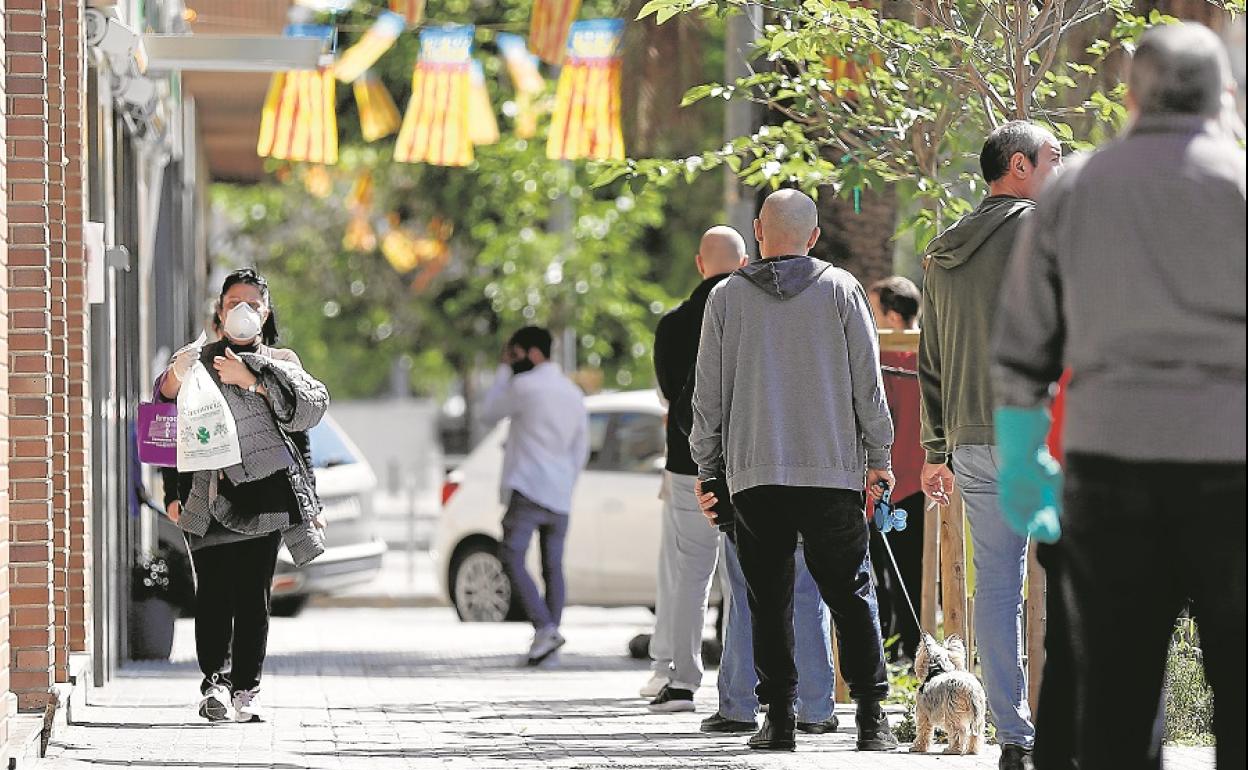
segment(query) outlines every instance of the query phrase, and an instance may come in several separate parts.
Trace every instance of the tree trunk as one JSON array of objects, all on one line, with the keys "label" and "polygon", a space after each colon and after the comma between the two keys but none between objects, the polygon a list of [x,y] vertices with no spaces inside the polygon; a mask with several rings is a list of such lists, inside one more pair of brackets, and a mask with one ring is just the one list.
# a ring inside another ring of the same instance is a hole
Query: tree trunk
[{"label": "tree trunk", "polygon": [[883,190],[862,189],[860,197],[860,211],[855,211],[854,192],[844,197],[835,197],[830,189],[824,189],[818,201],[821,236],[811,254],[849,271],[865,286],[893,274],[894,235],[898,217],[898,207],[894,189]]}]

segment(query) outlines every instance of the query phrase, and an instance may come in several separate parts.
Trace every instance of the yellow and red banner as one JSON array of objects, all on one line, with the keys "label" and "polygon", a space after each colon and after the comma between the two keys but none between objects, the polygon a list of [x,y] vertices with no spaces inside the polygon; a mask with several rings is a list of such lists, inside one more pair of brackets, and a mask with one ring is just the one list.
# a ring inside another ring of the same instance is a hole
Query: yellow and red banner
[{"label": "yellow and red banner", "polygon": [[538,101],[545,88],[545,81],[539,70],[539,58],[529,51],[523,38],[518,35],[507,33],[499,33],[496,38],[497,46],[506,66],[515,91],[516,114],[515,119],[515,133],[519,138],[532,138],[537,133]]},{"label": "yellow and red banner", "polygon": [[395,102],[381,80],[371,73],[365,73],[352,84],[360,120],[362,135],[365,141],[371,142],[395,132],[400,126],[400,116]]},{"label": "yellow and red banner", "polygon": [[341,54],[332,67],[335,76],[342,82],[353,82],[362,75],[387,51],[393,46],[407,25],[402,15],[384,11],[373,24],[357,42]]},{"label": "yellow and red banner", "polygon": [[423,162],[445,166],[466,166],[474,160],[469,128],[469,116],[471,81],[471,53],[475,30],[471,24],[422,30],[420,34],[420,54],[413,73],[411,98],[398,137],[394,158],[400,162]]},{"label": "yellow and red banner", "polygon": [[278,72],[273,77],[264,103],[257,151],[260,156],[287,160],[329,164],[337,163],[338,156],[338,141],[334,94],[335,80],[330,70]]},{"label": "yellow and red banner", "polygon": [[369,252],[377,247],[377,237],[369,218],[373,199],[374,183],[372,172],[366,170],[359,173],[355,179],[345,201],[346,206],[351,213],[351,217],[345,230],[342,244],[345,249],[352,251]]},{"label": "yellow and red banner", "polygon": [[621,62],[618,52],[624,25],[623,19],[597,19],[573,24],[568,40],[566,61],[560,73],[547,146],[547,157],[553,159],[624,159],[624,149],[621,124]]},{"label": "yellow and red banner", "polygon": [[424,19],[426,0],[390,0],[389,5],[390,11],[403,16],[408,27],[415,27],[420,25]]},{"label": "yellow and red banner", "polygon": [[471,86],[469,102],[469,128],[470,140],[474,146],[494,144],[499,141],[500,135],[495,113],[490,99],[481,63],[473,60],[471,72]]},{"label": "yellow and red banner", "polygon": [[529,34],[531,50],[542,60],[555,65],[561,65],[564,60],[570,28],[579,12],[581,0],[535,0],[533,7]]}]

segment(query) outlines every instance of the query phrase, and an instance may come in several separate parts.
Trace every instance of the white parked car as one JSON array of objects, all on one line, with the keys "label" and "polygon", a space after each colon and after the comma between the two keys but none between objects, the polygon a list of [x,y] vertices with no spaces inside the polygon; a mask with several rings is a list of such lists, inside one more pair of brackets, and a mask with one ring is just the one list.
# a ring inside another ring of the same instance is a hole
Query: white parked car
[{"label": "white parked car", "polygon": [[[588,396],[586,400],[590,423],[591,456],[575,487],[564,562],[568,604],[607,606],[655,606],[662,506],[659,496],[665,452],[664,411],[653,389]],[[504,510],[499,495],[503,447],[508,430],[505,422],[495,427],[456,470],[434,542],[433,555],[443,587],[461,620],[493,622],[523,617],[497,552],[502,533],[501,522]],[[535,539],[529,558],[532,574],[539,575]]]}]

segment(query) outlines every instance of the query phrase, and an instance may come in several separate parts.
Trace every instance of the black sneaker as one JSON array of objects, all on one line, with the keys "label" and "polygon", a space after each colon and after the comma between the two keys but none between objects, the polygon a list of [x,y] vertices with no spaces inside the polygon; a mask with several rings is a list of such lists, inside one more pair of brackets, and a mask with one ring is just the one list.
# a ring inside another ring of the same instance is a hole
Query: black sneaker
[{"label": "black sneaker", "polygon": [[754,736],[750,738],[747,744],[750,749],[766,751],[795,751],[796,746],[795,737],[795,720],[793,715],[781,712],[769,711],[762,727]]},{"label": "black sneaker", "polygon": [[856,719],[858,733],[857,738],[857,751],[894,751],[898,746],[898,742],[891,730],[887,717],[878,701],[860,701],[857,706]]},{"label": "black sneaker", "polygon": [[669,685],[662,688],[657,697],[646,707],[653,713],[664,713],[693,712],[695,708],[692,690],[674,688]]},{"label": "black sneaker", "polygon": [[747,733],[756,731],[759,727],[755,721],[740,721],[729,719],[717,712],[700,723],[700,731],[706,733]]},{"label": "black sneaker", "polygon": [[834,714],[829,719],[818,722],[797,722],[796,726],[798,731],[808,734],[826,734],[836,732],[839,727],[839,718]]},{"label": "black sneaker", "polygon": [[1033,770],[1034,765],[1031,756],[1031,750],[1015,744],[1003,744],[998,766],[1000,770]]}]

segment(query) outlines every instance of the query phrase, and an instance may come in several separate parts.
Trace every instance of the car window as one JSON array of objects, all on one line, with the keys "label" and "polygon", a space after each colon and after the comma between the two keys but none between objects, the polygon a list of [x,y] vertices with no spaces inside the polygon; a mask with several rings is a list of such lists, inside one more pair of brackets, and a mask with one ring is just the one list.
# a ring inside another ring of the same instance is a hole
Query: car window
[{"label": "car window", "polygon": [[665,433],[661,417],[655,414],[622,412],[617,414],[614,435],[616,461],[613,469],[626,472],[652,472],[657,469],[656,461],[665,455]]},{"label": "car window", "polygon": [[607,413],[590,413],[589,418],[589,438],[590,456],[586,466],[586,470],[610,470],[613,460],[607,451],[607,437],[611,414]]},{"label": "car window", "polygon": [[357,463],[359,459],[352,451],[343,440],[342,435],[336,426],[328,421],[322,421],[308,432],[313,463],[314,468],[327,468]]}]

